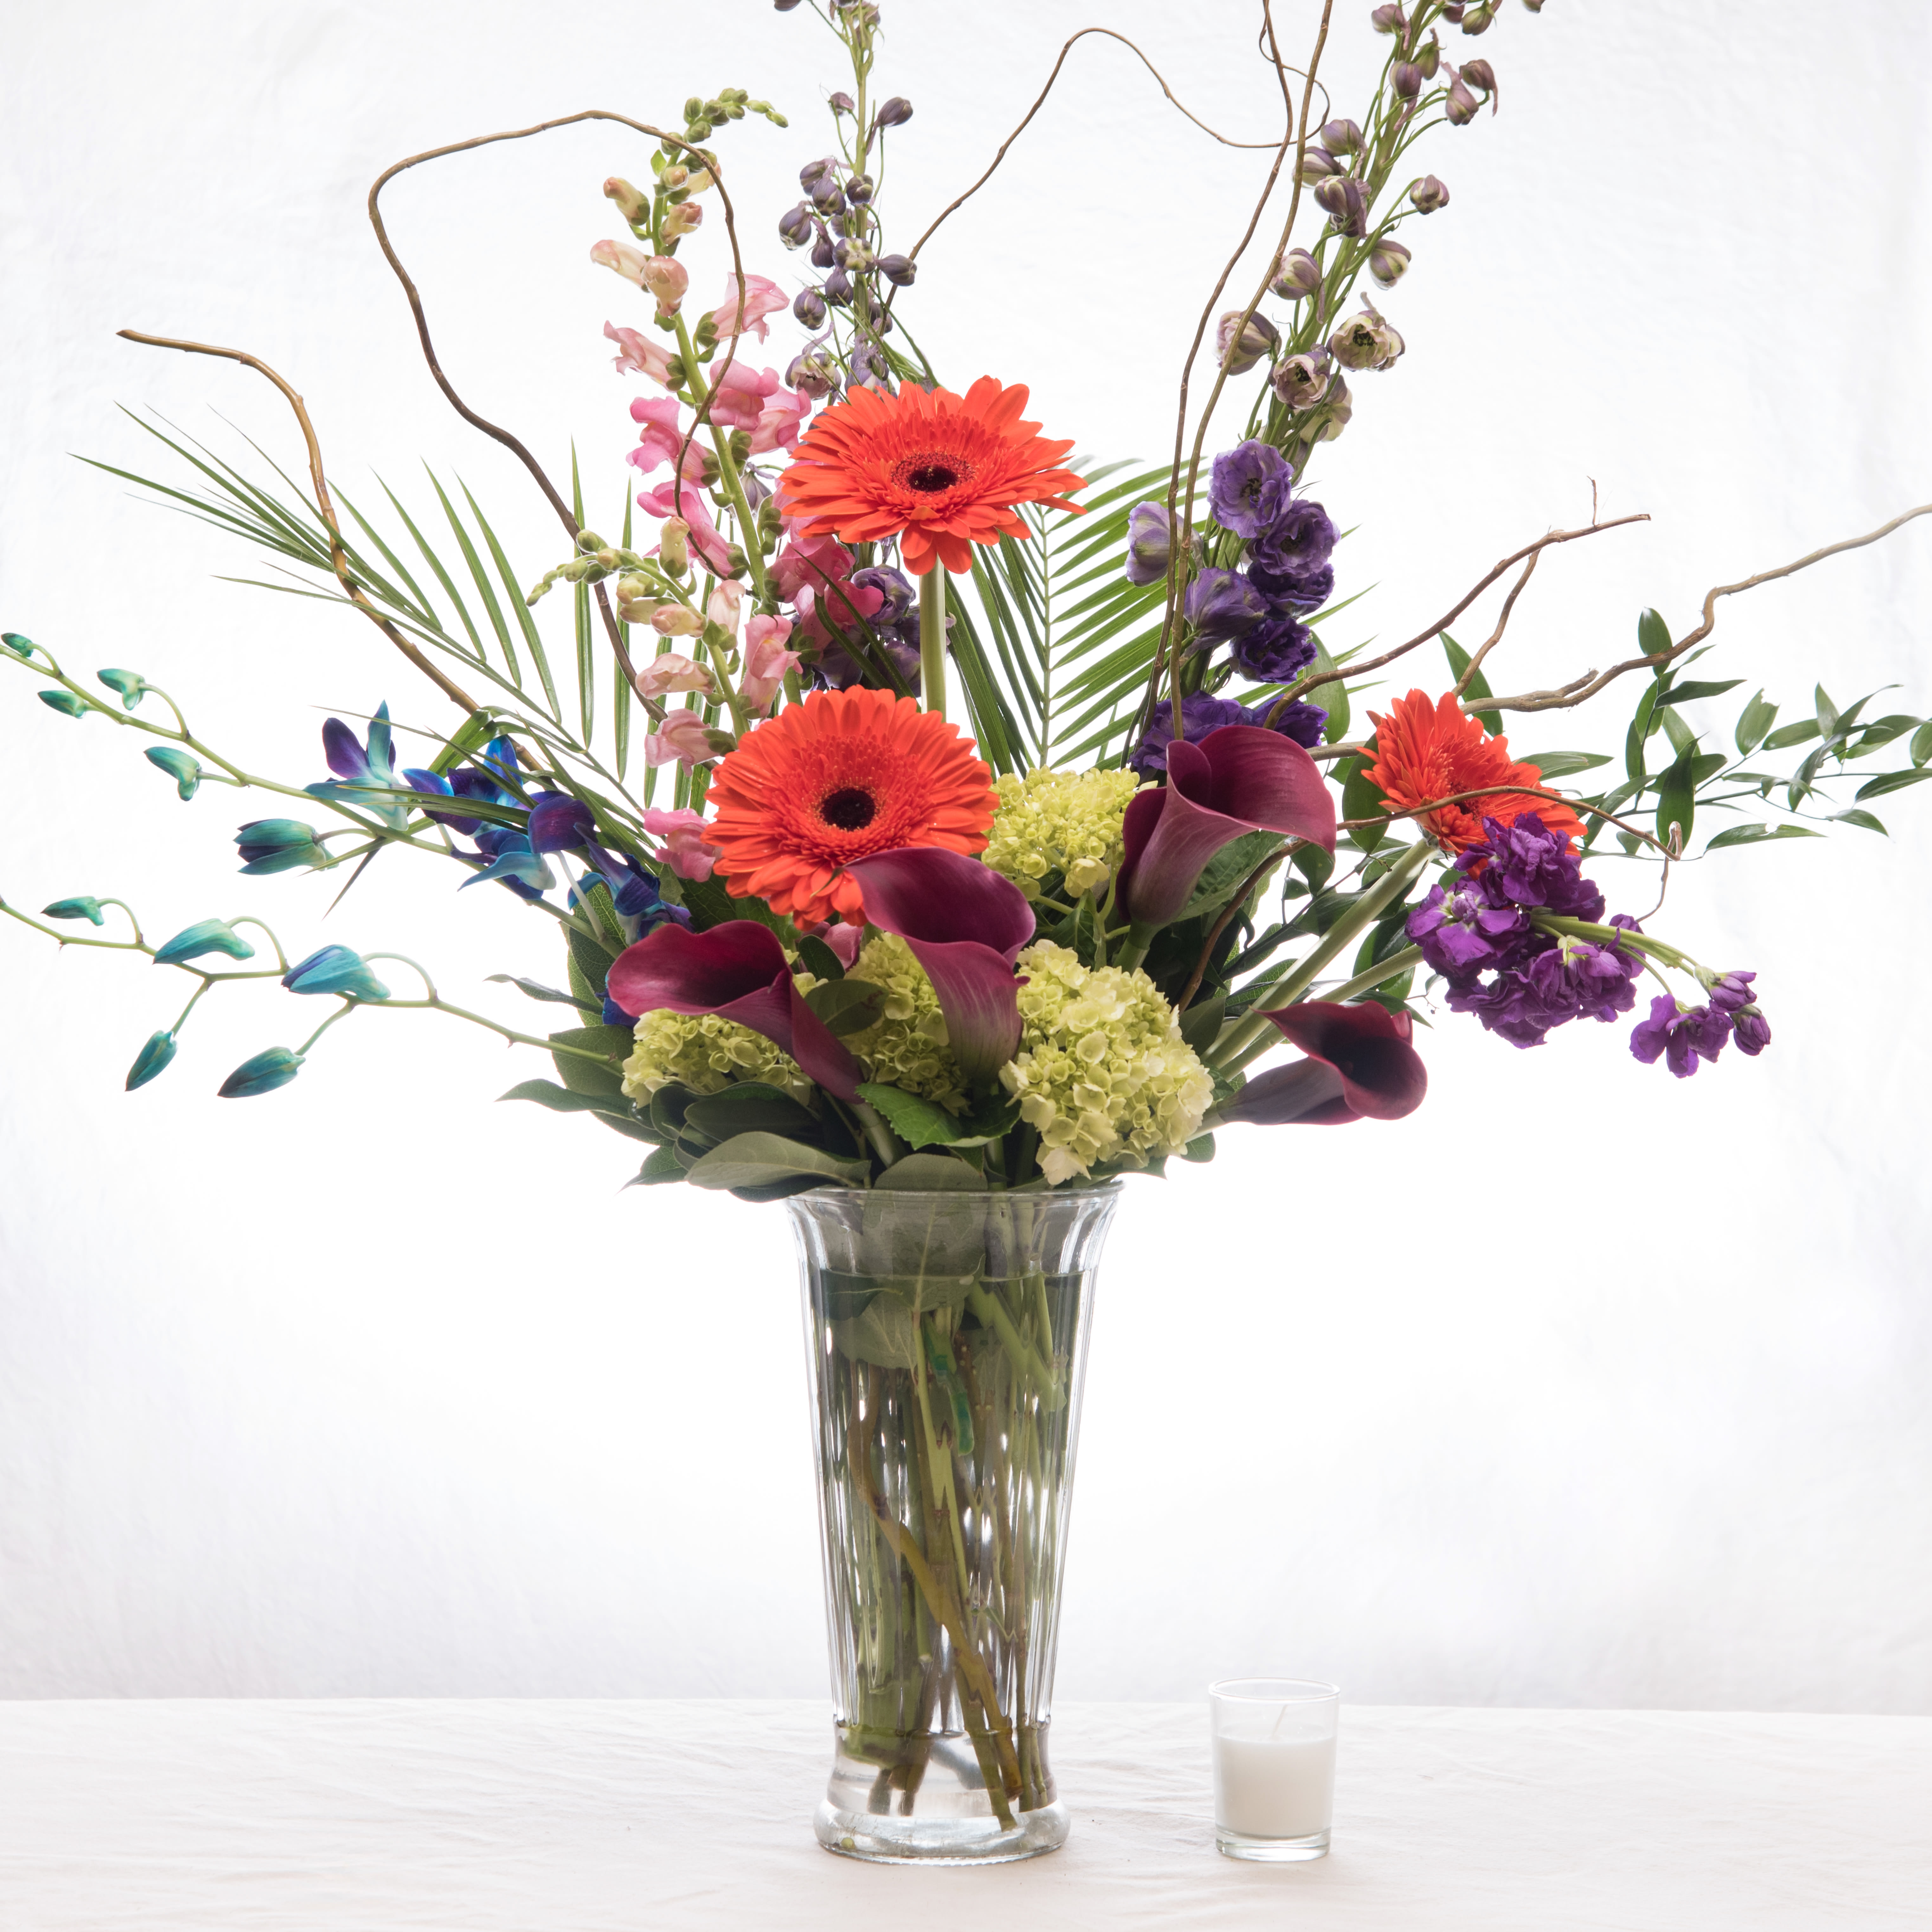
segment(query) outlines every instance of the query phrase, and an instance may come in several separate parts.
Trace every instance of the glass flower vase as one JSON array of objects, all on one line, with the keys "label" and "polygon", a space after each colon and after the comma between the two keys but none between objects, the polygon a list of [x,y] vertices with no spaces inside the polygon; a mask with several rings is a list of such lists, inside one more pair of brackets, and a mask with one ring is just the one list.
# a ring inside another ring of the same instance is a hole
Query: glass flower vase
[{"label": "glass flower vase", "polygon": [[1096,1262],[1119,1184],[1051,1193],[820,1190],[788,1203],[800,1245],[836,1725],[832,1768],[814,1830],[828,1850],[880,1862],[982,1863],[1032,1857],[1064,1843],[1070,1822],[1049,1767],[1048,1735],[1072,1481]]}]

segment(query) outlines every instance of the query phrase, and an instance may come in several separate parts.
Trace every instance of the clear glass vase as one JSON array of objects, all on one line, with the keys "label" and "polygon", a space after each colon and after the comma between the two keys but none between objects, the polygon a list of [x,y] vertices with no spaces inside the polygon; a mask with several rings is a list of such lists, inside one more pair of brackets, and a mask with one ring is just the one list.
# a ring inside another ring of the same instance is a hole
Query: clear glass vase
[{"label": "clear glass vase", "polygon": [[1047,1740],[1067,1523],[1095,1267],[1120,1184],[1036,1193],[817,1190],[788,1202],[800,1245],[824,1555],[836,1732],[832,1773],[814,1827],[827,1849],[872,1861],[978,1864],[1030,1857],[1063,1844],[1070,1824],[1049,1768]]}]

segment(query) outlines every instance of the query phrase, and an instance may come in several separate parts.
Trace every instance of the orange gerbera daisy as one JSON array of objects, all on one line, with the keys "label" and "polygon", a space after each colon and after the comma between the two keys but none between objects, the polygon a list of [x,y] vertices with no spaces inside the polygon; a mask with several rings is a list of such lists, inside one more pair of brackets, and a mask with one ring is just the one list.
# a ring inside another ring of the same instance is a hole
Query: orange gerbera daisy
[{"label": "orange gerbera daisy", "polygon": [[[1432,703],[1423,692],[1413,689],[1384,716],[1372,713],[1378,758],[1365,773],[1391,805],[1401,809],[1485,788],[1514,783],[1541,785],[1543,776],[1536,765],[1510,760],[1507,738],[1491,736],[1477,718],[1466,715],[1452,693]],[[1456,854],[1484,841],[1482,820],[1490,817],[1508,825],[1525,812],[1535,812],[1550,830],[1574,841],[1582,835],[1583,826],[1567,805],[1535,795],[1500,791],[1426,813],[1420,822],[1446,850]]]},{"label": "orange gerbera daisy", "polygon": [[865,918],[861,888],[840,868],[869,854],[910,847],[939,847],[970,856],[984,849],[998,802],[989,770],[955,725],[886,691],[856,688],[814,693],[756,727],[718,766],[707,796],[717,813],[705,836],[722,852],[715,866],[734,897],[757,896],[804,926],[838,917],[857,925]]},{"label": "orange gerbera daisy", "polygon": [[1032,501],[1067,511],[1078,508],[1060,493],[1083,487],[1084,479],[1055,466],[1073,446],[1039,438],[1039,423],[1018,419],[1029,390],[982,376],[962,398],[941,388],[929,392],[908,384],[896,396],[862,386],[815,418],[778,485],[780,507],[809,534],[830,532],[851,544],[900,536],[905,568],[923,575],[938,561],[955,574],[970,569],[972,543],[992,544],[1003,534],[1024,538],[1030,532],[1013,506]]}]

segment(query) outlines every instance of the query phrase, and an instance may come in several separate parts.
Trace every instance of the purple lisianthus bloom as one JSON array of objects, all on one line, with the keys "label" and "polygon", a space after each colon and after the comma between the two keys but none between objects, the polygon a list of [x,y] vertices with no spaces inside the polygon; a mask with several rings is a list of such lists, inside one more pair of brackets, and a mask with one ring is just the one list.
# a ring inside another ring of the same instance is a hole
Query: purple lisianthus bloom
[{"label": "purple lisianthus bloom", "polygon": [[1772,1036],[1767,1020],[1754,1004],[1742,1009],[1732,1016],[1732,1036],[1739,1052],[1750,1057],[1756,1057],[1769,1044]]},{"label": "purple lisianthus bloom", "polygon": [[1467,850],[1457,862],[1466,870],[1481,863],[1485,889],[1496,902],[1545,909],[1558,914],[1594,922],[1602,919],[1605,903],[1600,890],[1581,875],[1580,856],[1567,850],[1568,838],[1547,829],[1538,813],[1526,811],[1508,825],[1490,817],[1483,820],[1487,842]]},{"label": "purple lisianthus bloom", "polygon": [[1165,578],[1169,569],[1172,542],[1172,523],[1166,504],[1150,501],[1136,506],[1130,514],[1128,551],[1126,572],[1128,580],[1136,586],[1145,586]]},{"label": "purple lisianthus bloom", "polygon": [[[1274,705],[1252,709],[1209,693],[1198,692],[1186,694],[1181,701],[1184,742],[1195,744],[1225,724],[1250,724],[1273,729],[1307,749],[1320,743],[1328,715],[1322,707],[1297,702],[1286,706],[1281,717],[1268,723]],[[1147,777],[1167,770],[1168,747],[1173,740],[1172,704],[1164,698],[1157,707],[1148,732],[1127,761],[1130,768]]]},{"label": "purple lisianthus bloom", "polygon": [[1274,526],[1292,506],[1294,473],[1276,448],[1260,440],[1250,440],[1214,458],[1209,496],[1211,513],[1223,528],[1252,541]]},{"label": "purple lisianthus bloom", "polygon": [[1268,619],[1234,640],[1232,654],[1234,663],[1243,673],[1262,683],[1287,684],[1313,662],[1316,646],[1308,628],[1289,617],[1277,616]]},{"label": "purple lisianthus bloom", "polygon": [[1675,1077],[1686,1078],[1696,1073],[1699,1058],[1714,1062],[1732,1028],[1730,1016],[1706,1005],[1681,1011],[1675,998],[1666,993],[1652,999],[1648,1018],[1633,1030],[1630,1042],[1634,1055],[1645,1064],[1654,1064],[1661,1055]]},{"label": "purple lisianthus bloom", "polygon": [[1519,908],[1493,905],[1478,885],[1461,880],[1448,889],[1438,885],[1409,916],[1406,928],[1408,938],[1421,949],[1430,968],[1456,984],[1473,983],[1485,970],[1506,968],[1521,957],[1533,937],[1526,915]]},{"label": "purple lisianthus bloom", "polygon": [[1210,642],[1239,637],[1265,620],[1270,614],[1265,601],[1238,571],[1211,567],[1203,570],[1189,586],[1184,603],[1184,614],[1201,639]]},{"label": "purple lisianthus bloom", "polygon": [[[1304,500],[1283,502],[1274,518],[1250,538],[1250,562],[1270,576],[1298,584],[1308,584],[1328,567],[1339,534],[1321,505]],[[1332,588],[1332,569],[1329,569],[1326,582]]]}]

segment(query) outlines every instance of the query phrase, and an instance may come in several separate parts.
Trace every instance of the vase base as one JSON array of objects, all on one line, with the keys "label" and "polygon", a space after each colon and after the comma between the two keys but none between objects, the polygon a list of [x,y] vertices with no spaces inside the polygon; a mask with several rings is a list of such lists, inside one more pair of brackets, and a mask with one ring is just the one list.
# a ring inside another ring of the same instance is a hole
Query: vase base
[{"label": "vase base", "polygon": [[1065,1804],[1057,1802],[1042,1808],[1017,1814],[1012,1826],[1003,1825],[996,1817],[902,1817],[842,1810],[821,1802],[814,1816],[814,1834],[823,1847],[838,1855],[878,1863],[962,1865],[994,1864],[1025,1859],[1057,1850],[1067,1838],[1071,1817]]},{"label": "vase base", "polygon": [[1328,1830],[1298,1838],[1264,1838],[1238,1832],[1217,1826],[1216,1846],[1222,1856],[1239,1860],[1266,1862],[1302,1862],[1325,1858],[1329,1853],[1330,1835]]}]

